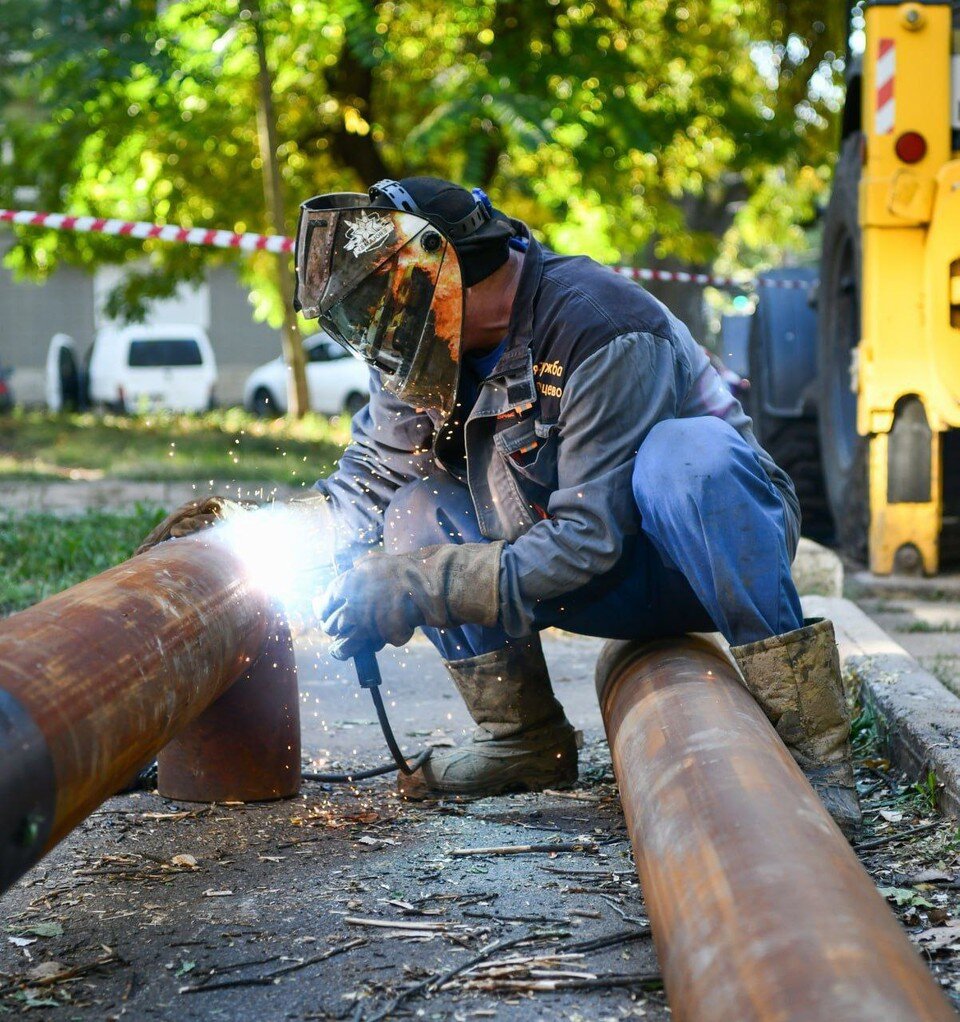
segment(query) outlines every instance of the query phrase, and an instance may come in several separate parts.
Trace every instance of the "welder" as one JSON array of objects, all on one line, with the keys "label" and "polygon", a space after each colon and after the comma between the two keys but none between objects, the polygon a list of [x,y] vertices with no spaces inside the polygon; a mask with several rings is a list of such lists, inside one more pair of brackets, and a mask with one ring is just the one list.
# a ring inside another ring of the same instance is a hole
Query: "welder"
[{"label": "welder", "polygon": [[538,634],[548,626],[605,638],[645,640],[696,631],[722,632],[746,683],[838,823],[851,835],[861,820],[848,742],[850,722],[831,623],[804,620],[789,568],[799,539],[800,509],[790,479],[758,444],[745,413],[682,322],[643,288],[584,256],[560,256],[537,242],[526,225],[494,208],[484,194],[431,177],[376,183],[367,193],[327,193],[303,203],[296,242],[297,308],[370,366],[370,402],[352,421],[352,440],[334,473],[316,484],[316,499],[333,513],[340,573],[322,598],[321,617],[340,658],[407,642],[419,627],[439,652],[477,727],[468,743],[435,753],[417,772],[398,781],[404,795],[484,794],[562,786],[577,779],[577,737],[552,689]]}]

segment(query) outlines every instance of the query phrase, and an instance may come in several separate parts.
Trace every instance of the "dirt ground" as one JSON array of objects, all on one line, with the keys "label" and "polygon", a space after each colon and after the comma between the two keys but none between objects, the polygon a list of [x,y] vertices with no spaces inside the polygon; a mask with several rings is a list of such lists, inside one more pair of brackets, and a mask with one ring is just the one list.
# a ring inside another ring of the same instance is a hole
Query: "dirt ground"
[{"label": "dirt ground", "polygon": [[[389,778],[345,788],[306,782],[300,798],[268,805],[176,805],[145,792],[114,797],[2,899],[5,939],[0,947],[0,1011],[51,1020],[356,1019],[407,1017],[447,1020],[548,1018],[594,1020],[668,1017],[593,689],[595,641],[552,633],[545,642],[558,694],[585,738],[580,783],[574,791],[422,805],[401,803]],[[935,817],[927,794],[893,775],[865,727],[858,741],[868,823],[860,857],[956,1002],[960,1003],[960,857],[957,824]],[[322,643],[306,639],[299,648],[305,754],[316,771],[379,762],[384,752],[372,709],[346,669],[324,656]],[[382,656],[388,707],[407,749],[461,739],[469,721],[430,646],[417,640],[407,650]],[[463,850],[534,844],[563,848],[500,856],[461,854]]]}]

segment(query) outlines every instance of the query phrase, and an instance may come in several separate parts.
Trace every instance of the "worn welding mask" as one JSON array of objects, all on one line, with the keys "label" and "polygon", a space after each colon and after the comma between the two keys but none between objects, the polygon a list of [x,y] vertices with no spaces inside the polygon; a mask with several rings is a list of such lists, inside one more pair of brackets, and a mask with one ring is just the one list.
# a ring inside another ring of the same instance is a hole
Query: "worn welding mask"
[{"label": "worn welding mask", "polygon": [[302,204],[296,239],[296,307],[306,318],[316,318],[333,337],[380,372],[384,388],[412,407],[439,410],[446,419],[453,411],[460,368],[464,294],[460,264],[452,241],[434,224],[419,214],[374,203],[362,193],[332,193],[313,198]]}]

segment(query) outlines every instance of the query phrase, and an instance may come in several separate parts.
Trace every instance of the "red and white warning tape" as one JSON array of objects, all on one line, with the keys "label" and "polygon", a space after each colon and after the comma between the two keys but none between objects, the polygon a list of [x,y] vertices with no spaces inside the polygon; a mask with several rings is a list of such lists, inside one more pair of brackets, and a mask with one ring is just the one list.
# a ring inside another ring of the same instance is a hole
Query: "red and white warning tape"
[{"label": "red and white warning tape", "polygon": [[737,279],[737,278],[684,271],[671,271],[623,266],[616,266],[614,271],[635,280],[669,281],[680,283],[689,283],[733,290],[748,291],[754,290],[758,287],[809,290],[814,282],[810,280],[755,278]]},{"label": "red and white warning tape", "polygon": [[[0,209],[0,222],[58,230],[132,237],[248,251],[292,252],[294,239],[288,237],[202,228],[184,228],[173,225],[160,225],[143,222],[21,210]],[[744,280],[701,273],[617,266],[616,272],[635,280],[667,281],[711,286],[720,288],[748,291],[760,286],[793,289],[809,289],[812,282],[805,280],[749,279]]]},{"label": "red and white warning tape", "polygon": [[98,233],[144,239],[155,238],[166,241],[223,248],[233,248],[248,251],[267,251],[281,253],[292,251],[292,239],[280,236],[251,233],[239,233],[226,230],[199,228],[183,228],[172,225],[160,225],[142,222],[31,211],[0,209],[0,222],[85,233]]}]

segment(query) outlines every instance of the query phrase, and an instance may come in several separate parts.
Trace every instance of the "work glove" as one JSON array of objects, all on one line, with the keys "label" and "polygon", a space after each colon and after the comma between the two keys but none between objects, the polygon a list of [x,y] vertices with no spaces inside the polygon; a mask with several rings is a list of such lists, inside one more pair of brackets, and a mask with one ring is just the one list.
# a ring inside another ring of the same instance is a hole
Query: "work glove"
[{"label": "work glove", "polygon": [[335,658],[345,660],[365,652],[376,652],[387,644],[403,646],[419,625],[440,628],[469,623],[493,627],[498,623],[500,608],[499,587],[500,559],[504,542],[439,545],[404,554],[371,553],[329,585],[320,603],[319,614],[324,630],[336,639],[330,651]]},{"label": "work glove", "polygon": [[152,530],[136,549],[135,554],[140,554],[169,539],[187,536],[233,517],[240,513],[257,508],[258,504],[248,501],[237,501],[221,496],[211,496],[206,498],[189,501],[171,513]]}]

